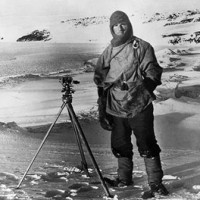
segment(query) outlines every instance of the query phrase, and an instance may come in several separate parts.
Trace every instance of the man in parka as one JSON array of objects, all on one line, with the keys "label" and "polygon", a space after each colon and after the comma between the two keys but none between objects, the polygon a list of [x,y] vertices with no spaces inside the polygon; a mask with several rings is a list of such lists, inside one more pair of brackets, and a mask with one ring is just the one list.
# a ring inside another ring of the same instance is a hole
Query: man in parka
[{"label": "man in parka", "polygon": [[110,18],[110,29],[112,36],[111,44],[106,48],[100,57],[95,68],[94,79],[98,89],[99,118],[101,126],[105,129],[111,131],[111,144],[112,152],[118,160],[118,178],[115,180],[105,179],[110,185],[119,187],[133,184],[132,179],[133,163],[132,159],[133,155],[133,146],[131,142],[132,131],[136,138],[137,147],[140,154],[144,159],[151,194],[153,197],[157,193],[162,195],[166,195],[169,193],[162,183],[163,171],[161,166],[160,155],[161,150],[156,140],[154,132],[154,123],[153,106],[152,101],[155,100],[155,96],[153,92],[157,86],[161,84],[161,79],[162,69],[157,62],[153,47],[145,41],[133,35],[132,26],[127,15],[121,11],[115,11]]}]

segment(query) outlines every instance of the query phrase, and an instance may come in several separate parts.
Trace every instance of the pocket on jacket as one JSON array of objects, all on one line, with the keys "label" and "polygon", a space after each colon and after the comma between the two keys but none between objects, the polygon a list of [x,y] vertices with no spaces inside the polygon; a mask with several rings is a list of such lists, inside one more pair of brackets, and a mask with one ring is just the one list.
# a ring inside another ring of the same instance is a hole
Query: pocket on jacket
[{"label": "pocket on jacket", "polygon": [[137,110],[143,110],[152,100],[152,96],[148,90],[146,88],[142,80],[137,82],[133,84],[135,85],[130,86],[130,88],[126,96],[124,96],[124,102],[127,102],[124,104],[124,108],[128,110],[136,109],[137,107]]}]

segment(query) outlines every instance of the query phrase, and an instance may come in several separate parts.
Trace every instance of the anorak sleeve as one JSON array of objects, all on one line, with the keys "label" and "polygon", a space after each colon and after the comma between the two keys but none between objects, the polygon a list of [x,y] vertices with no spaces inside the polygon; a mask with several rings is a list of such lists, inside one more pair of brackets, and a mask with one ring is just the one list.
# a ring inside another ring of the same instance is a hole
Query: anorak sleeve
[{"label": "anorak sleeve", "polygon": [[158,63],[155,55],[154,48],[149,44],[146,49],[142,55],[141,62],[140,66],[144,80],[145,83],[147,87],[150,91],[152,91],[159,85],[161,85],[161,78],[163,70],[163,69]]},{"label": "anorak sleeve", "polygon": [[104,62],[103,53],[99,58],[95,67],[94,74],[94,79],[93,79],[95,83],[98,87],[103,87],[103,70]]},{"label": "anorak sleeve", "polygon": [[98,87],[104,87],[104,81],[108,72],[110,68],[111,49],[111,46],[108,46],[100,56],[95,67],[94,73],[94,77],[93,79],[95,83]]}]

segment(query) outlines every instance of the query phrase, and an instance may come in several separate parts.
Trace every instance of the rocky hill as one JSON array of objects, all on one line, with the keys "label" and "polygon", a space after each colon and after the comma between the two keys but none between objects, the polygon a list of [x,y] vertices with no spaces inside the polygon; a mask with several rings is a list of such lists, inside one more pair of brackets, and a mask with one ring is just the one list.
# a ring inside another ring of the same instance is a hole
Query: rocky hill
[{"label": "rocky hill", "polygon": [[[148,23],[156,21],[161,21],[163,20],[170,21],[174,22],[172,21],[178,20],[177,23],[179,22],[180,23],[185,23],[194,21],[195,22],[197,17],[198,19],[199,17],[200,12],[197,8],[197,10],[190,10],[174,13],[162,13],[156,12],[158,13],[153,14],[153,16],[151,16],[148,20],[144,21],[144,23]],[[170,24],[165,24],[165,26],[167,25],[171,25],[176,23],[168,23]]]},{"label": "rocky hill", "polygon": [[38,31],[40,30],[34,30],[34,31],[29,34],[28,34],[17,39],[17,42],[23,42],[38,41],[47,41],[51,40],[50,36],[50,32],[46,30]]},{"label": "rocky hill", "polygon": [[88,27],[86,26],[94,25],[103,24],[108,22],[109,21],[109,17],[105,16],[95,17],[95,16],[93,17],[78,18],[76,19],[70,19],[63,21],[60,22],[62,23],[66,23],[76,27],[81,26]]}]

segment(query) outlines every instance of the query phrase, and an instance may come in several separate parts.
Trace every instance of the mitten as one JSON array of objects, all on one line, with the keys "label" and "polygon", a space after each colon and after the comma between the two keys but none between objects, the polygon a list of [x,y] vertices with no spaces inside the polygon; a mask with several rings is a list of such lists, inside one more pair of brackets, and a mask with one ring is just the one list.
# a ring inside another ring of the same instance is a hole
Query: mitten
[{"label": "mitten", "polygon": [[98,102],[99,119],[100,124],[103,129],[110,131],[112,130],[112,116],[106,113],[106,101],[105,97],[101,96],[103,97],[99,97]]}]

